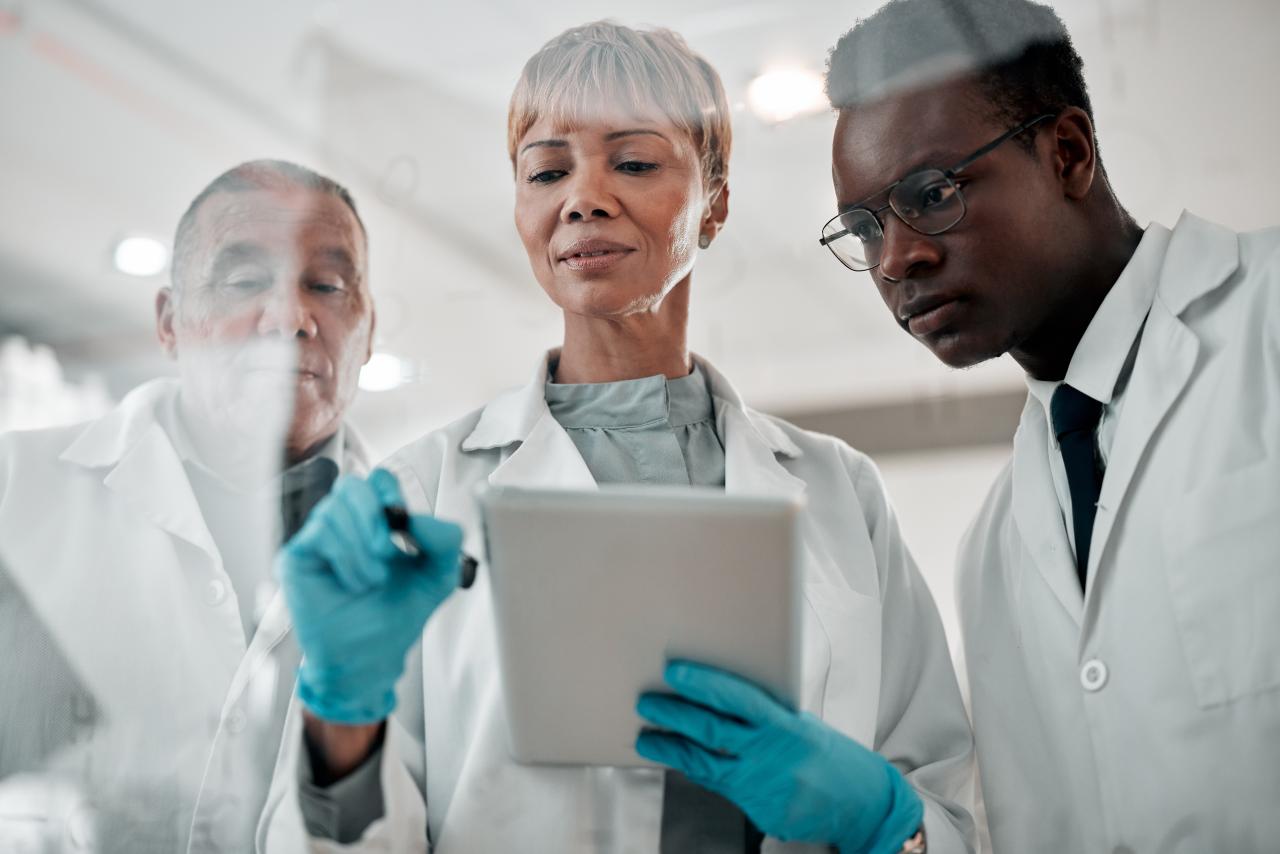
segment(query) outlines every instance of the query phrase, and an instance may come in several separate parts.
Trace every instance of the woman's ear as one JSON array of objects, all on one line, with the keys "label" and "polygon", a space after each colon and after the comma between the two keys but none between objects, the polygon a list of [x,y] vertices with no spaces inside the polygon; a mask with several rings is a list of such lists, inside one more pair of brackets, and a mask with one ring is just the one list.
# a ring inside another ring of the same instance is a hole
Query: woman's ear
[{"label": "woman's ear", "polygon": [[712,187],[707,197],[706,207],[701,227],[701,234],[706,237],[708,242],[713,239],[723,227],[728,215],[729,207],[729,187],[727,181],[721,181]]}]

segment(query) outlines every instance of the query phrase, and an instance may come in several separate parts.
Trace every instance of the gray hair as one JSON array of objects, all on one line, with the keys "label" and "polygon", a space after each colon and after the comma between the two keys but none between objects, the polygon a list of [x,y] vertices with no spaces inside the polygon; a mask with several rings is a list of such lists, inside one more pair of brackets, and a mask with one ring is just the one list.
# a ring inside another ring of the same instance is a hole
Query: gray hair
[{"label": "gray hair", "polygon": [[313,191],[337,197],[350,209],[367,241],[367,233],[353,197],[343,185],[306,167],[283,160],[261,159],[243,163],[224,172],[211,181],[192,201],[178,222],[173,243],[172,278],[175,294],[180,290],[181,280],[195,248],[196,222],[200,208],[208,198],[215,194],[283,189],[300,189]]}]

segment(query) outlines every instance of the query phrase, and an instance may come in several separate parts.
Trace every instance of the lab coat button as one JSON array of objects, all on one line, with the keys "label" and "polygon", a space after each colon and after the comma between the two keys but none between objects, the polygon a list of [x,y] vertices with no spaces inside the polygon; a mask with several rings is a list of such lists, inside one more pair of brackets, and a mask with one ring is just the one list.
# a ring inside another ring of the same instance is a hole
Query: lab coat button
[{"label": "lab coat button", "polygon": [[222,604],[226,599],[227,593],[225,584],[220,580],[215,579],[209,582],[206,593],[206,602],[211,607],[216,607]]},{"label": "lab coat button", "polygon": [[231,711],[227,716],[226,727],[229,733],[233,734],[238,734],[244,730],[247,720],[245,713],[241,709],[237,708]]},{"label": "lab coat button", "polygon": [[1103,661],[1096,659],[1091,659],[1083,665],[1080,676],[1081,683],[1085,690],[1091,692],[1097,692],[1104,687],[1108,679],[1108,669]]}]

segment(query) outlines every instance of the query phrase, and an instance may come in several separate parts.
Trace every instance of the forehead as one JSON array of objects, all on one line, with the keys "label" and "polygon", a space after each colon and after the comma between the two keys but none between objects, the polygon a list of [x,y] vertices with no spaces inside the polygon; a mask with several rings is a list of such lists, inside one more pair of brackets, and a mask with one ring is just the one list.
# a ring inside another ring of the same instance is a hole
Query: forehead
[{"label": "forehead", "polygon": [[362,267],[364,262],[364,237],[355,215],[341,199],[329,193],[299,188],[275,189],[216,193],[208,198],[197,213],[196,228],[200,246],[214,255],[224,245],[250,243],[272,253],[285,253],[301,256],[333,248],[343,249]]},{"label": "forehead", "polygon": [[995,120],[989,105],[966,80],[912,90],[872,103],[842,110],[837,121],[833,146],[833,173],[838,197],[842,204],[851,204],[879,191],[911,170],[927,166],[948,167],[988,141],[1003,129]]},{"label": "forehead", "polygon": [[[571,111],[557,111],[539,115],[517,143],[517,156],[526,155],[544,146],[527,147],[533,142],[560,141],[568,143],[607,142],[612,135],[632,131],[652,131],[662,135],[674,147],[692,147],[692,141],[687,130],[677,124],[654,105],[641,105],[630,107],[614,104],[579,104]],[[639,138],[649,138],[656,142],[662,141],[651,134],[638,134]]]}]

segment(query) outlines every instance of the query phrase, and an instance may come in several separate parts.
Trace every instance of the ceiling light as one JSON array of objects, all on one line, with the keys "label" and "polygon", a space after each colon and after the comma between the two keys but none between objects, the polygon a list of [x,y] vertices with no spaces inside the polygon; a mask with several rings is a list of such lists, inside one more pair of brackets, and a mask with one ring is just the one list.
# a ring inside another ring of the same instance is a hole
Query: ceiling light
[{"label": "ceiling light", "polygon": [[763,72],[750,83],[747,91],[748,101],[753,112],[764,121],[775,123],[784,122],[801,115],[819,112],[828,107],[822,75],[807,69],[795,67],[780,67]]},{"label": "ceiling light", "polygon": [[164,270],[168,260],[168,253],[165,245],[155,238],[140,236],[132,236],[121,240],[116,246],[113,255],[113,261],[116,268],[121,272],[132,276],[147,277],[156,275]]},{"label": "ceiling light", "polygon": [[408,363],[398,357],[389,353],[382,352],[373,354],[360,371],[358,384],[361,389],[374,392],[392,390],[408,382],[411,377]]}]

